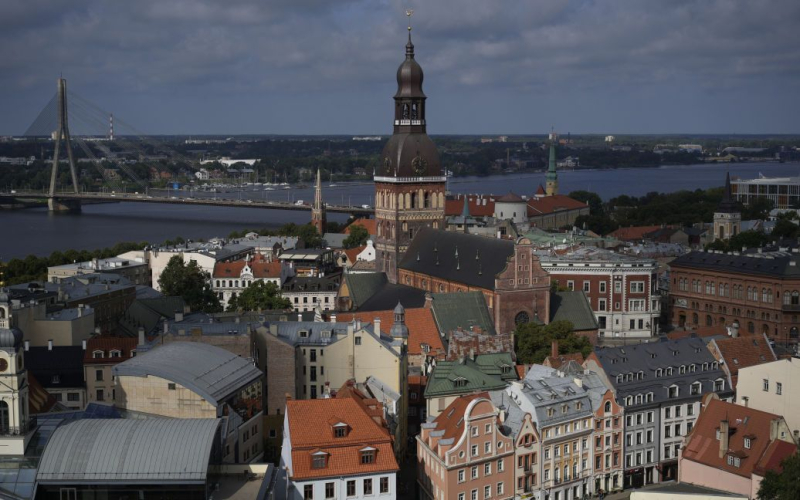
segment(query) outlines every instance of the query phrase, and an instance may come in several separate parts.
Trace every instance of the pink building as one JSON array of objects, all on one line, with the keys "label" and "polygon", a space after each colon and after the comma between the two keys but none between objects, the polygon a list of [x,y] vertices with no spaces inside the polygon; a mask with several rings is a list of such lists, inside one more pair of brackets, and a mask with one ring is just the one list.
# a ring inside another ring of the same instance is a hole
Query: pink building
[{"label": "pink building", "polygon": [[783,417],[743,406],[721,401],[712,394],[705,398],[706,405],[699,417],[682,451],[679,463],[679,482],[692,484],[756,498],[759,487],[767,470],[780,470],[781,461],[797,451],[792,435]]},{"label": "pink building", "polygon": [[594,465],[592,469],[595,483],[594,492],[602,491],[607,492],[623,489],[623,428],[624,424],[623,415],[624,411],[623,407],[617,404],[613,392],[609,389],[603,395],[599,403],[595,405],[594,417]]},{"label": "pink building", "polygon": [[421,434],[417,436],[417,473],[421,498],[440,500],[459,500],[510,499],[514,497],[514,467],[515,455],[513,438],[502,429],[498,410],[491,401],[487,392],[457,397],[433,422],[422,425]]}]

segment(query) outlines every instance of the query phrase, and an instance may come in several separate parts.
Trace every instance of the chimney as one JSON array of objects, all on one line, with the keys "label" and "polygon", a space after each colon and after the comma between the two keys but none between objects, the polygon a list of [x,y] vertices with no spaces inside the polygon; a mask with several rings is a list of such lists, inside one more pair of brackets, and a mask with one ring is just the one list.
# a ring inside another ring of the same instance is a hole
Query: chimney
[{"label": "chimney", "polygon": [[354,329],[356,331],[360,331],[362,327],[361,322],[362,321],[358,318],[356,318],[354,322],[355,322]]},{"label": "chimney", "polygon": [[84,352],[87,348],[87,342],[84,338],[84,340],[82,340],[82,350],[84,350]]},{"label": "chimney", "polygon": [[83,304],[79,304],[77,310],[77,316],[82,318],[84,305]]},{"label": "chimney", "polygon": [[777,419],[772,419],[770,422],[770,441],[774,441],[779,438],[778,437],[779,433],[778,429],[780,421],[780,419],[775,418]]},{"label": "chimney", "polygon": [[298,322],[302,322],[303,321],[302,314],[299,312],[298,311],[297,320]]},{"label": "chimney", "polygon": [[236,316],[234,320],[235,325],[240,323],[240,316]]},{"label": "chimney", "polygon": [[334,313],[330,315],[330,322],[332,323],[336,323],[337,319],[337,315]]},{"label": "chimney", "polygon": [[278,333],[278,329],[277,324],[271,323],[269,326],[269,333],[272,335],[277,337]]},{"label": "chimney", "polygon": [[54,340],[50,339],[48,341],[48,350],[51,351],[52,351],[53,347],[53,341]]},{"label": "chimney", "polygon": [[425,295],[425,299],[424,308],[427,309],[431,309],[432,307],[432,301],[433,303],[432,295],[430,292],[426,292]]},{"label": "chimney", "polygon": [[101,335],[102,332],[100,327],[98,326],[99,327],[95,327],[94,331],[94,335],[98,335],[97,336]]},{"label": "chimney", "polygon": [[26,352],[29,351],[30,345],[30,341],[28,340],[24,340],[24,349]]},{"label": "chimney", "polygon": [[145,345],[145,331],[144,327],[139,327],[138,330],[138,345],[141,346]]},{"label": "chimney", "polygon": [[727,420],[723,420],[720,422],[719,433],[719,458],[723,458],[728,451],[729,443],[729,423]]},{"label": "chimney", "polygon": [[381,332],[381,322],[380,318],[376,317],[375,319],[374,317],[374,333],[378,336],[380,336]]},{"label": "chimney", "polygon": [[179,322],[183,321],[184,317],[184,314],[182,310],[177,310],[179,311],[175,311],[175,313],[174,318],[175,322]]},{"label": "chimney", "polygon": [[553,340],[551,344],[551,356],[556,359],[559,355],[559,345],[557,340]]},{"label": "chimney", "polygon": [[475,357],[475,350],[474,348],[470,348],[470,350],[469,355],[470,359],[474,361]]}]

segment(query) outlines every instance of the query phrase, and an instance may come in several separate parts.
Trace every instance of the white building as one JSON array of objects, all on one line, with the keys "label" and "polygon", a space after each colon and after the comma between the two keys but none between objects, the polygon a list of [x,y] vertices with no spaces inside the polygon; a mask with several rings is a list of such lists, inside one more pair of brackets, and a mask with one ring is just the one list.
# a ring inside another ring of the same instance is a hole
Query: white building
[{"label": "white building", "polygon": [[792,432],[797,436],[800,431],[800,398],[796,397],[800,394],[800,359],[794,358],[789,358],[739,369],[737,387],[737,403],[771,413],[783,416]]},{"label": "white building", "polygon": [[280,466],[286,470],[288,478],[286,496],[287,500],[330,499],[373,499],[380,500],[397,498],[396,474],[399,469],[393,450],[391,437],[382,423],[382,409],[373,410],[348,397],[344,398],[305,400],[301,401],[288,400],[286,405]]},{"label": "white building", "polygon": [[223,308],[227,308],[230,300],[239,295],[249,286],[260,281],[268,283],[273,283],[279,288],[287,279],[293,275],[293,269],[283,264],[279,261],[264,257],[260,253],[255,256],[249,259],[230,262],[216,262],[212,276],[211,283],[212,290],[217,294]]},{"label": "white building", "polygon": [[201,168],[194,174],[197,179],[200,180],[209,180],[210,176],[208,170]]}]

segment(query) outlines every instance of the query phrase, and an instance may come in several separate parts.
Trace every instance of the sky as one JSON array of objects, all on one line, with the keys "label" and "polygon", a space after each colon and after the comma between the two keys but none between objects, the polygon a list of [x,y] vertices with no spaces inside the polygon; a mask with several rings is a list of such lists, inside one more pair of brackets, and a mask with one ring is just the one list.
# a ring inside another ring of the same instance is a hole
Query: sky
[{"label": "sky", "polygon": [[70,90],[145,134],[391,134],[396,68],[403,61],[407,32],[406,8],[413,8],[412,34],[418,60],[425,73],[428,131],[432,134],[545,134],[553,128],[562,133],[631,134],[676,133],[699,134],[800,133],[800,1],[794,0],[72,0],[2,0],[0,12],[0,135],[23,134],[55,93],[57,77],[63,73]]}]

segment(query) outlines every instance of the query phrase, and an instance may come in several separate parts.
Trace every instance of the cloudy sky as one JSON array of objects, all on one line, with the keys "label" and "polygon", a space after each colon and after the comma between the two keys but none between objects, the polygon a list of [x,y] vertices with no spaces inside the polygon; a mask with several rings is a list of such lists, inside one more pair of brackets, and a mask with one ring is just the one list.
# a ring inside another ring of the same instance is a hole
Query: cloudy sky
[{"label": "cloudy sky", "polygon": [[72,91],[147,133],[212,134],[274,133],[281,134],[390,134],[396,68],[403,58],[406,33],[405,8],[414,7],[413,34],[418,60],[425,71],[429,130],[433,134],[546,133],[552,127],[566,133],[800,133],[800,1],[794,0],[126,0],[2,0],[0,8],[0,134],[23,134],[55,92],[55,80],[62,71]]}]

